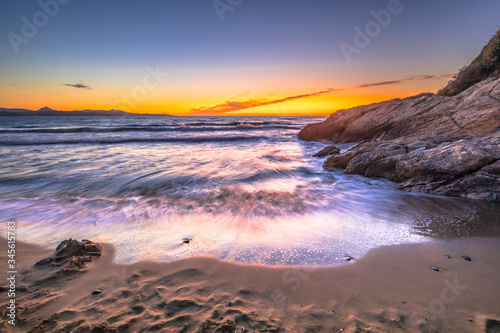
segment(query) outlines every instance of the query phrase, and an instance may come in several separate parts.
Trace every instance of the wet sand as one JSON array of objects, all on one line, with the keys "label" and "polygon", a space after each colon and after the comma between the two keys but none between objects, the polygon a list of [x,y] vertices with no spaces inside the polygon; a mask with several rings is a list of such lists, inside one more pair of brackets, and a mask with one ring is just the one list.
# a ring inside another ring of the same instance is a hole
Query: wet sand
[{"label": "wet sand", "polygon": [[[213,258],[201,257],[184,259],[168,263],[148,262],[120,265],[113,263],[114,248],[106,244],[102,256],[86,266],[86,271],[78,274],[44,279],[51,274],[50,269],[34,268],[34,263],[54,252],[22,243],[17,244],[17,262],[18,274],[16,298],[18,317],[15,328],[6,323],[7,288],[5,268],[0,273],[1,285],[0,302],[3,321],[0,330],[11,332],[359,332],[484,332],[487,319],[500,320],[500,238],[477,238],[473,239],[382,247],[372,250],[365,256],[347,264],[333,267],[314,268],[308,267],[276,267],[234,264]],[[0,255],[2,267],[6,267],[6,241],[2,238]],[[96,295],[91,293],[99,287],[103,293]],[[470,256],[472,261],[463,260],[464,255]],[[432,266],[438,267],[440,272],[432,271]]]}]

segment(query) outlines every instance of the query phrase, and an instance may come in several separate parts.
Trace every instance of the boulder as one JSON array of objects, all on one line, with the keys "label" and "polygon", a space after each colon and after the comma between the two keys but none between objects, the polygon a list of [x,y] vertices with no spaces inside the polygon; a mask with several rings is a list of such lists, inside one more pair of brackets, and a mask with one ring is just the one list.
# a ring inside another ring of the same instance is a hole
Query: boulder
[{"label": "boulder", "polygon": [[35,267],[40,267],[61,268],[57,270],[66,273],[79,270],[85,268],[86,264],[90,262],[101,255],[103,250],[102,246],[91,241],[87,240],[77,241],[79,240],[69,239],[61,242],[57,247],[54,253],[50,256],[41,260],[35,264]]},{"label": "boulder", "polygon": [[[369,177],[381,177],[400,183],[397,188],[408,191],[428,193],[494,201],[500,200],[500,130],[486,137],[463,139],[451,142],[445,141],[440,144],[432,142],[422,142],[418,145],[405,144],[403,140],[392,140],[380,142],[365,142],[358,144],[341,154],[328,157],[322,165],[326,168],[342,168],[346,173],[359,174]],[[428,149],[425,147],[415,148],[421,145],[434,146]]]},{"label": "boulder", "polygon": [[313,157],[323,157],[333,155],[340,153],[341,149],[337,147],[332,145],[333,146],[329,146],[325,147],[321,150],[313,155]]}]

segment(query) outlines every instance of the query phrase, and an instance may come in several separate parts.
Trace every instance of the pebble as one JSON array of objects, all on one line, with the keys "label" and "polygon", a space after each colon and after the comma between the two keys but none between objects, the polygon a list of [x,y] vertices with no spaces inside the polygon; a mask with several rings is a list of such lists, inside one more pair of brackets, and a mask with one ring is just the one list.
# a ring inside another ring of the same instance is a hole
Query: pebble
[{"label": "pebble", "polygon": [[463,259],[467,261],[472,261],[470,257],[468,256],[462,256]]},{"label": "pebble", "polygon": [[184,244],[189,244],[191,240],[190,238],[183,238],[182,241]]},{"label": "pebble", "polygon": [[433,266],[430,268],[434,271],[439,272],[439,268],[435,266]]},{"label": "pebble", "polygon": [[345,255],[344,260],[349,261],[355,260],[354,259],[354,258],[350,256],[346,256]]},{"label": "pebble", "polygon": [[97,289],[93,291],[92,294],[93,295],[97,295],[102,293],[102,289]]},{"label": "pebble", "polygon": [[451,259],[451,256],[449,255],[445,255],[446,258]]}]

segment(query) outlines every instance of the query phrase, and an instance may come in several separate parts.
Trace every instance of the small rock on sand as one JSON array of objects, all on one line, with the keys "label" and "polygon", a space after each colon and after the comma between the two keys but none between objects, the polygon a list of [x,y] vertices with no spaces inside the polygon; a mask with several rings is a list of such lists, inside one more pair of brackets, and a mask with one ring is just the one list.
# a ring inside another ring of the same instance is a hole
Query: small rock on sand
[{"label": "small rock on sand", "polygon": [[470,257],[468,256],[462,256],[462,260],[463,259],[467,261],[472,261]]},{"label": "small rock on sand", "polygon": [[101,294],[103,290],[99,288],[100,289],[95,289],[92,293],[92,295],[96,295]]},{"label": "small rock on sand", "polygon": [[434,266],[433,266],[430,268],[434,271],[439,272],[440,271],[438,267]]}]

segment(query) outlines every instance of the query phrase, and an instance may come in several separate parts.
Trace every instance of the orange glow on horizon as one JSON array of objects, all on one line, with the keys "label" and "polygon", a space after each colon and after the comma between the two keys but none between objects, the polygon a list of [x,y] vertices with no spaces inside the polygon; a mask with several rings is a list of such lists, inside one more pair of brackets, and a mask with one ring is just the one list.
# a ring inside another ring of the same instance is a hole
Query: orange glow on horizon
[{"label": "orange glow on horizon", "polygon": [[[403,98],[427,91],[436,91],[443,84],[442,80],[408,85],[395,85],[379,87],[359,88],[349,88],[324,93],[325,89],[317,91],[322,93],[315,96],[315,92],[305,94],[296,89],[281,94],[267,93],[234,93],[230,90],[217,86],[217,90],[226,90],[232,92],[220,96],[216,100],[209,97],[215,95],[213,87],[201,94],[196,95],[190,92],[183,86],[168,90],[166,89],[152,92],[142,101],[136,101],[133,105],[115,102],[123,93],[122,89],[116,88],[88,90],[60,87],[39,88],[39,81],[28,86],[8,86],[4,91],[3,107],[10,108],[24,108],[32,110],[37,110],[45,106],[53,109],[66,111],[87,109],[100,110],[109,110],[113,108],[113,104],[117,104],[116,109],[136,113],[169,114],[179,116],[195,116],[199,115],[216,116],[327,116],[339,110],[379,102],[396,98]],[[246,101],[264,101],[262,105],[239,110],[220,113],[216,111],[203,114],[193,113],[192,109],[203,108],[208,109],[226,103],[246,103]],[[126,108],[122,105],[131,106]],[[26,99],[27,94],[30,98]]]}]

